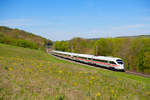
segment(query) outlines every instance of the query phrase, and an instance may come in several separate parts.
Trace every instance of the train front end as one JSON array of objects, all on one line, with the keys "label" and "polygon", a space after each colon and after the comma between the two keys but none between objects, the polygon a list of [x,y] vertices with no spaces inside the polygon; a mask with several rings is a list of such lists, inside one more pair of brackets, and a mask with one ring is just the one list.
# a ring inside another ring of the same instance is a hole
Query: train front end
[{"label": "train front end", "polygon": [[125,71],[124,68],[124,64],[122,60],[121,59],[117,59],[116,61],[117,65],[117,67],[115,67],[116,70]]}]

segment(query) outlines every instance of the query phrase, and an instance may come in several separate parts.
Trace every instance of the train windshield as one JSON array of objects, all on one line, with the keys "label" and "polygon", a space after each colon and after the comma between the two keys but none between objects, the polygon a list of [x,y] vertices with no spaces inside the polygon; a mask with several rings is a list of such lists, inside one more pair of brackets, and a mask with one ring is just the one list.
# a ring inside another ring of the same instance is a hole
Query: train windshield
[{"label": "train windshield", "polygon": [[116,60],[118,64],[123,64],[123,61],[120,59],[118,59]]}]

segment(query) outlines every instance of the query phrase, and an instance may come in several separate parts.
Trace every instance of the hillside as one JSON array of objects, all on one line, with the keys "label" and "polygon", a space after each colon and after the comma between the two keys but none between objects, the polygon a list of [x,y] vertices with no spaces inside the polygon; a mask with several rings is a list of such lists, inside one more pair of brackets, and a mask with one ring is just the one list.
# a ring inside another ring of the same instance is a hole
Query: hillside
[{"label": "hillside", "polygon": [[[25,40],[23,42],[27,43],[28,44],[33,43],[31,44],[36,45],[37,48],[45,48],[43,47],[49,43],[51,44],[52,42],[49,40],[40,36],[36,35],[32,33],[27,32],[23,30],[15,29],[10,28],[5,26],[0,26],[0,43],[4,43],[7,44],[21,46],[17,44],[21,44],[19,43],[23,41],[21,40]],[[20,40],[22,41],[18,41],[19,40]],[[17,41],[18,43],[16,43]]]},{"label": "hillside", "polygon": [[[116,38],[142,38],[140,37],[144,38],[142,37],[149,38],[150,38],[150,35],[136,35],[134,36],[125,36],[113,37]],[[89,40],[99,40],[101,38],[86,38]],[[111,37],[110,36],[110,38],[111,38]]]},{"label": "hillside", "polygon": [[83,66],[85,65],[80,65],[57,59],[54,57],[47,54],[40,50],[38,50],[13,46],[8,45],[0,44],[0,100],[150,100],[150,79],[148,78],[132,75],[127,74],[122,72],[115,72],[98,68]]},{"label": "hillside", "polygon": [[139,35],[135,36],[122,36],[116,38],[150,38],[150,35]]}]

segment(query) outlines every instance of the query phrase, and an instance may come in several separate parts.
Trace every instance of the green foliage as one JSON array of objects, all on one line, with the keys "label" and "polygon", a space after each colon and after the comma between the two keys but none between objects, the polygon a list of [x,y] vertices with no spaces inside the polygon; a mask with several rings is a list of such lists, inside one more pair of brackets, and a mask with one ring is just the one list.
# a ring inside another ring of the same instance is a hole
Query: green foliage
[{"label": "green foliage", "polygon": [[92,52],[91,48],[93,48],[94,42],[94,41],[81,38],[73,38],[73,39],[69,41],[69,47],[71,52],[82,53],[88,53],[92,54]]},{"label": "green foliage", "polygon": [[112,43],[111,39],[106,39],[102,38],[99,40],[97,40],[94,46],[94,53],[95,55],[99,55],[104,56],[113,54],[112,53]]},{"label": "green foliage", "polygon": [[144,72],[146,73],[150,73],[150,51],[145,51],[147,52],[144,52],[143,64],[144,68]]},{"label": "green foliage", "polygon": [[125,69],[128,70],[140,72],[149,73],[150,75],[150,68],[149,64],[150,60],[149,58],[150,46],[150,38],[142,37],[139,37],[135,38],[100,38],[100,39],[95,41],[83,39],[81,38],[73,38],[73,39],[69,41],[69,45],[65,46],[63,44],[64,41],[57,41],[54,45],[56,50],[64,51],[63,46],[66,50],[67,48],[69,49],[65,51],[69,51],[79,53],[87,54],[91,54],[103,56],[111,56],[118,57],[122,58],[125,64]]},{"label": "green foliage", "polygon": [[150,73],[150,58],[149,60],[150,54],[149,56],[150,52],[150,39],[145,39],[144,37],[143,42],[143,46],[140,51],[138,58],[139,58],[139,67],[140,71],[147,73]]},{"label": "green foliage", "polygon": [[54,45],[54,49],[57,50],[69,52],[69,43],[66,41],[56,41]]},{"label": "green foliage", "polygon": [[12,29],[4,26],[0,26],[0,43],[3,43],[12,45],[24,47],[26,48],[26,47],[34,49],[40,48],[38,49],[44,50],[45,46],[49,45],[50,46],[52,45],[52,41],[47,39],[33,34],[28,32],[26,32],[22,30],[16,29]]},{"label": "green foliage", "polygon": [[59,95],[58,100],[64,100],[64,96],[60,96]]},{"label": "green foliage", "polygon": [[32,42],[25,40],[17,40],[17,46],[24,47],[25,48],[38,49],[38,45]]},{"label": "green foliage", "polygon": [[44,41],[44,45],[47,46],[52,46],[53,44],[54,43],[50,40],[45,39]]},{"label": "green foliage", "polygon": [[9,37],[5,37],[7,36],[4,37],[0,37],[0,43],[5,43],[6,44],[18,46],[26,48],[37,49],[38,49],[38,45],[36,43],[26,40],[20,39],[16,39]]}]

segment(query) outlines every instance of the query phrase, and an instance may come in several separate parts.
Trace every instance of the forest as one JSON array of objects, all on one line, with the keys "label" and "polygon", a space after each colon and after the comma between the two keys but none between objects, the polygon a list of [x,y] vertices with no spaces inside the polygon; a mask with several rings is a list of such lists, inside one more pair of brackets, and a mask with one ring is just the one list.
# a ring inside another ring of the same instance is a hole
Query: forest
[{"label": "forest", "polygon": [[23,47],[28,48],[34,49],[38,49],[45,50],[45,46],[48,45],[52,45],[52,41],[37,35],[35,35],[35,34],[24,31],[25,30],[14,29],[4,26],[0,26],[0,43],[2,43],[12,45]]},{"label": "forest", "polygon": [[98,56],[110,56],[122,58],[125,64],[125,70],[127,70],[144,73],[146,74],[150,74],[150,38],[148,37],[129,37],[111,38],[101,38],[98,40],[92,40],[80,38],[78,37],[79,38],[74,38],[68,41],[56,41],[54,45],[53,46],[54,49],[57,50],[69,52],[81,53],[86,54],[92,54]]}]

